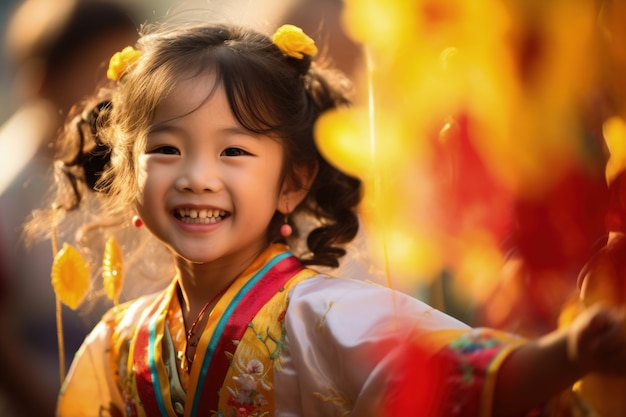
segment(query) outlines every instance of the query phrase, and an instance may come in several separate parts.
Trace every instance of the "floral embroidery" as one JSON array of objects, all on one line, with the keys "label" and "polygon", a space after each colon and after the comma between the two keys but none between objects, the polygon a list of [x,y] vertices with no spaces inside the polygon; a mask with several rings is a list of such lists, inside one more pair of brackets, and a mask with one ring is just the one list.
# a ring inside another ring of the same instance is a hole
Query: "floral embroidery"
[{"label": "floral embroidery", "polygon": [[482,374],[492,359],[500,349],[501,341],[496,338],[491,334],[486,332],[471,332],[451,342],[448,346],[459,358],[458,365],[458,381],[463,385],[470,386],[481,383],[482,379]]},{"label": "floral embroidery", "polygon": [[[267,348],[270,360],[275,361],[278,368],[280,369],[280,364],[279,359],[280,353],[285,344],[286,332],[284,320],[286,313],[286,309],[278,316],[277,321],[279,322],[281,331],[278,337],[271,335],[269,326],[266,330],[264,335],[254,329],[254,323],[249,323],[248,327],[254,332],[256,336],[265,346]],[[274,345],[270,348],[269,342]]]},{"label": "floral embroidery", "polygon": [[319,322],[316,327],[317,331],[323,334],[325,334],[326,330],[325,326],[326,318],[330,311],[333,307],[335,302],[334,301],[330,301],[327,309],[321,318]]},{"label": "floral embroidery", "polygon": [[466,334],[450,343],[449,347],[461,353],[467,354],[480,351],[480,350],[492,348],[499,345],[501,342],[492,335],[486,332],[478,333],[471,332],[471,333]]},{"label": "floral embroidery", "polygon": [[[236,374],[232,379],[236,385],[226,387],[230,394],[227,400],[228,410],[225,414],[218,413],[219,416],[234,417],[258,417],[269,416],[269,412],[264,410],[269,403],[263,392],[272,391],[272,385],[268,379],[269,371],[261,360],[252,358],[246,362],[241,358],[247,356],[239,351],[237,355],[227,354],[230,364],[234,369]],[[266,328],[264,334],[256,330],[252,321],[247,327],[253,332],[255,336],[267,349],[267,356],[276,368],[280,368],[279,355],[285,343],[286,331],[284,322],[286,309],[277,316],[277,321],[280,326],[280,336],[272,335],[270,331],[271,327]],[[239,346],[239,341],[233,341],[234,345]]]},{"label": "floral embroidery", "polygon": [[228,415],[230,417],[261,417],[270,414],[266,411],[257,410],[269,404],[260,389],[271,391],[271,385],[266,379],[266,375],[263,363],[261,361],[254,359],[245,364],[239,359],[234,364],[238,373],[233,379],[236,384],[236,388],[226,387],[231,394],[228,400],[228,404],[231,408]]},{"label": "floral embroidery", "polygon": [[353,407],[353,405],[349,399],[341,393],[333,388],[328,388],[328,396],[318,392],[314,392],[313,395],[317,398],[325,402],[329,402],[343,410],[339,414],[339,416],[347,416],[350,412]]},{"label": "floral embroidery", "polygon": [[467,385],[474,385],[482,381],[484,371],[487,369],[489,364],[501,349],[501,341],[489,332],[482,331],[468,333],[451,342],[448,347],[458,358],[458,378],[461,383]]},{"label": "floral embroidery", "polygon": [[478,415],[481,405],[480,399],[489,370],[490,365],[505,345],[497,333],[481,329],[459,335],[433,357],[431,365],[437,369],[441,368],[445,379],[438,382],[441,396],[439,402],[441,406],[441,415]]}]

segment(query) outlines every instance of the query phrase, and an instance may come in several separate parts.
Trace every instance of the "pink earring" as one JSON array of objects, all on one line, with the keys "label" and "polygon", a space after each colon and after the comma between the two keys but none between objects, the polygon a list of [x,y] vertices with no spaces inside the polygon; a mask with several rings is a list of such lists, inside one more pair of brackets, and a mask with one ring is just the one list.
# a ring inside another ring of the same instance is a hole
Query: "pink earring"
[{"label": "pink earring", "polygon": [[138,215],[134,215],[132,219],[132,223],[136,228],[140,228],[143,226],[143,222],[139,216]]},{"label": "pink earring", "polygon": [[284,224],[281,225],[280,231],[281,237],[282,235],[285,239],[286,238],[292,235],[293,231],[292,226],[289,224],[288,219],[288,214],[285,214],[284,219]]}]

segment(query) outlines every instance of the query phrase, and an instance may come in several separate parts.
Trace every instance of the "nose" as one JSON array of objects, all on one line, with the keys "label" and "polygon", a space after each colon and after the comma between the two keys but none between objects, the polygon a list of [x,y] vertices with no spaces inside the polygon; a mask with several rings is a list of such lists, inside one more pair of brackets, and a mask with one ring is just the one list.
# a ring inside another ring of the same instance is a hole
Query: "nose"
[{"label": "nose", "polygon": [[212,161],[208,158],[204,158],[198,155],[181,162],[179,174],[175,184],[177,190],[181,191],[198,193],[209,192],[216,192],[222,188],[222,179],[220,173],[218,161]]}]

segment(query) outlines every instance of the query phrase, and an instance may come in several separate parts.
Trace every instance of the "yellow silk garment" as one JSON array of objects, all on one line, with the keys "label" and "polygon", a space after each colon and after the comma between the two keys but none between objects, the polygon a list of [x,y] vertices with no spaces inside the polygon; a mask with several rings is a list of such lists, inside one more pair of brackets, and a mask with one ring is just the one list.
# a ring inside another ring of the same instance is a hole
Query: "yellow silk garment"
[{"label": "yellow silk garment", "polygon": [[[280,367],[280,354],[285,338],[284,321],[289,290],[299,282],[315,274],[312,270],[304,268],[283,245],[273,245],[260,256],[230,287],[214,308],[202,333],[191,368],[186,370],[184,356],[186,340],[181,310],[177,295],[178,286],[177,279],[163,292],[155,296],[145,297],[115,308],[108,312],[87,339],[79,351],[61,391],[57,413],[61,416],[121,415],[146,416],[232,415],[261,416],[274,412],[274,397],[272,384],[274,368]],[[254,317],[239,324],[244,336],[239,340],[221,340],[215,336],[219,332],[227,332],[228,324],[224,317],[235,317],[238,310],[249,310],[265,291],[267,299],[256,309],[247,313]],[[201,389],[208,385],[215,387],[214,394],[220,403],[212,404],[202,400],[208,395]],[[211,365],[218,362],[225,364],[222,374],[211,373]],[[220,343],[227,345],[226,352],[215,348]],[[290,268],[275,269],[286,262],[290,262]],[[268,278],[274,279],[273,288]],[[212,352],[216,357],[207,358]]]},{"label": "yellow silk garment", "polygon": [[[59,397],[58,415],[62,417],[89,416],[333,417],[338,416],[382,417],[394,405],[386,402],[391,387],[430,387],[433,377],[444,381],[446,399],[438,417],[488,417],[491,413],[495,379],[501,363],[524,340],[488,329],[475,329],[405,294],[365,281],[320,274],[302,266],[283,245],[272,245],[237,279],[214,308],[202,333],[191,368],[187,371],[184,358],[186,335],[175,281],[164,291],[112,309],[92,331],[77,354]],[[438,376],[422,368],[411,369],[411,345],[424,349],[428,357],[443,358],[446,374]],[[408,415],[423,415],[424,410],[419,408]],[[412,391],[406,391],[410,402],[415,397]]]}]

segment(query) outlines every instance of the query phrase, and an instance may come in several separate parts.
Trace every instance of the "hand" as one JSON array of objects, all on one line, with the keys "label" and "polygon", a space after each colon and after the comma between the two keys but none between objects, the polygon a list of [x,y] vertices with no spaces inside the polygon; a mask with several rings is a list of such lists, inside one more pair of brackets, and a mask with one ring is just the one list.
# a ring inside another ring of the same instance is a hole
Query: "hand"
[{"label": "hand", "polygon": [[595,305],[582,311],[580,315],[575,319],[567,330],[567,352],[569,360],[576,365],[583,374],[590,372],[597,372],[616,375],[626,375],[626,327],[624,310],[611,310],[599,305]]}]

